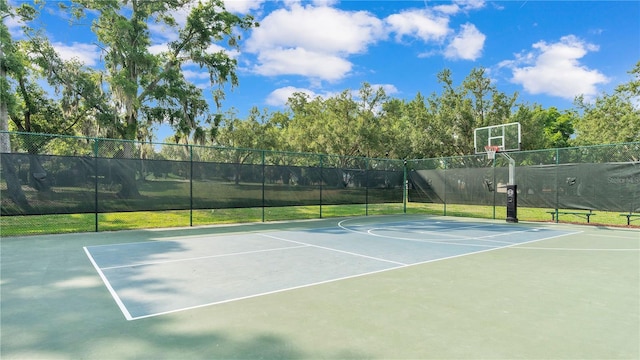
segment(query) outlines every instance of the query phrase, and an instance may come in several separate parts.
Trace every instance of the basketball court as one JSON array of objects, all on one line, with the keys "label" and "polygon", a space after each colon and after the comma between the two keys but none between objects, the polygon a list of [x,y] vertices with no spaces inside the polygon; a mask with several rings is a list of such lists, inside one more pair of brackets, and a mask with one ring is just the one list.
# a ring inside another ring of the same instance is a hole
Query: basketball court
[{"label": "basketball court", "polygon": [[132,320],[309,286],[461,256],[568,235],[573,232],[530,226],[514,228],[505,224],[463,223],[451,220],[416,219],[400,221],[379,219],[373,224],[370,219],[343,219],[329,227],[306,230],[255,232],[238,235],[193,236],[144,242],[103,245],[85,247],[85,251],[127,319]]},{"label": "basketball court", "polygon": [[[477,155],[457,164],[415,160],[409,178],[405,162],[399,189],[405,202],[409,193],[408,177],[427,201],[456,204],[495,203],[498,196],[506,195],[506,221],[403,214],[178,228],[1,238],[1,355],[3,359],[303,359],[640,359],[640,232],[630,229],[519,221],[517,212],[518,192],[527,201],[553,206],[556,221],[560,208],[580,207],[584,198],[576,189],[603,188],[577,178],[591,179],[594,173],[617,174],[621,185],[598,198],[607,206],[612,194],[617,194],[615,206],[628,203],[637,190],[625,182],[635,174],[630,161],[586,164],[584,174],[573,164],[561,168],[557,156],[552,167],[544,166],[554,154],[543,153],[538,167],[516,166],[514,151],[520,150],[520,124],[514,123],[475,129],[474,146]],[[523,192],[517,188],[516,179],[523,182]]]},{"label": "basketball court", "polygon": [[570,359],[581,358],[631,359],[640,357],[637,339],[640,335],[640,237],[637,230],[550,224],[409,215],[393,215],[223,226],[2,238],[2,359],[139,358],[223,358],[227,359],[280,358],[424,358],[443,359],[482,358]]}]

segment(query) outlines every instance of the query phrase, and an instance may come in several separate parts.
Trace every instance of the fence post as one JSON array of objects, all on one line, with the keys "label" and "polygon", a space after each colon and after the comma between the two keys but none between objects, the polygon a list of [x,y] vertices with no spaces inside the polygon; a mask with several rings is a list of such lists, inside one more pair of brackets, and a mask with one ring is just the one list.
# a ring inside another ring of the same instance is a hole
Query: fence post
[{"label": "fence post", "polygon": [[365,158],[365,216],[368,216],[368,208],[369,200],[368,196],[369,182],[369,158]]},{"label": "fence post", "polygon": [[94,156],[94,210],[95,220],[94,218],[95,228],[95,232],[99,232],[99,227],[98,223],[99,219],[98,212],[99,208],[98,203],[98,197],[99,199],[98,192],[99,191],[98,184],[98,166],[99,144],[99,139],[94,137],[94,148],[93,150]]},{"label": "fence post", "polygon": [[555,153],[556,151],[555,158],[556,162],[555,181],[555,193],[556,197],[555,202],[555,222],[558,223],[558,219],[559,195],[559,176],[558,176],[560,160],[559,157],[559,148],[556,148]]},{"label": "fence post", "polygon": [[262,172],[262,222],[265,222],[265,183],[266,179],[265,174],[265,150],[261,151]]},{"label": "fence post", "polygon": [[190,162],[190,205],[189,209],[190,211],[189,213],[190,217],[189,226],[192,227],[193,225],[193,145],[187,145],[189,146]]},{"label": "fence post", "polygon": [[447,166],[448,168],[447,159],[445,158],[443,159],[444,171],[444,182],[443,201],[443,215],[446,216],[447,214],[447,201],[446,197],[447,191]]},{"label": "fence post", "polygon": [[322,214],[323,194],[323,156],[321,153],[319,156],[320,177],[320,182],[319,187],[320,185],[319,194],[320,198],[319,205],[319,216],[321,220],[322,218]]},{"label": "fence post", "polygon": [[403,214],[406,214],[407,210],[407,206],[408,196],[409,185],[407,175],[407,160],[403,158]]}]

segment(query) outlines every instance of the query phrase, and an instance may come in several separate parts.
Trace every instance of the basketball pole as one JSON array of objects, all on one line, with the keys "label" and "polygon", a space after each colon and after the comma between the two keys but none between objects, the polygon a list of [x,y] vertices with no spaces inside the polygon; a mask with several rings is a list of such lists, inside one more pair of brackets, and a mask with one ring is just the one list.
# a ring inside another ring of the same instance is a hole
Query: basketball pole
[{"label": "basketball pole", "polygon": [[518,223],[517,214],[517,186],[515,183],[515,160],[505,152],[498,152],[501,156],[508,160],[509,164],[509,178],[507,186],[507,216],[506,221],[512,223]]},{"label": "basketball pole", "polygon": [[505,152],[498,152],[501,156],[508,160],[509,164],[509,172],[508,185],[515,185],[515,160],[511,157]]}]

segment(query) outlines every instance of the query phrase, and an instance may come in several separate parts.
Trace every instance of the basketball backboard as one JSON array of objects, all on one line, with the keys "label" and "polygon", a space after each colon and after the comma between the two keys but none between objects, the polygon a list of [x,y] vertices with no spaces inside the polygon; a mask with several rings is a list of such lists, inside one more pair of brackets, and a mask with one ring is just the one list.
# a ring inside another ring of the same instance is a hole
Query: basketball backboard
[{"label": "basketball backboard", "polygon": [[515,151],[520,150],[521,138],[521,127],[519,122],[505,124],[495,125],[478,128],[474,129],[474,145],[476,154],[484,154],[487,152],[484,146],[499,146],[501,152],[510,151]]}]

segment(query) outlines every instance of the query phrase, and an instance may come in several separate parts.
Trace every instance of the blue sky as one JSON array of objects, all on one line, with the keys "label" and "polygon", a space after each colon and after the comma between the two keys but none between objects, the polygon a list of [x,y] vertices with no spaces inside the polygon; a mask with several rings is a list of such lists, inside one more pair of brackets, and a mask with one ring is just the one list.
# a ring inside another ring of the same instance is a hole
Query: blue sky
[{"label": "blue sky", "polygon": [[[315,96],[329,97],[347,89],[358,90],[363,82],[384,87],[390,96],[410,100],[419,92],[426,96],[440,90],[435,74],[446,68],[450,69],[458,85],[474,67],[484,67],[499,90],[509,94],[518,91],[520,102],[564,109],[572,108],[574,96],[583,95],[589,100],[604,92],[610,93],[616,85],[629,81],[628,73],[640,59],[640,1],[486,1],[482,0],[448,1],[364,1],[231,0],[225,2],[228,10],[239,13],[251,13],[262,25],[245,34],[239,52],[230,52],[238,61],[239,87],[228,92],[221,111],[235,108],[242,117],[254,105],[260,109],[283,110],[287,97],[296,90]],[[101,67],[101,54],[88,25],[71,27],[52,0],[43,13],[43,28],[62,57],[77,57],[89,66]],[[161,51],[164,44],[174,35],[152,27],[155,51]],[[190,79],[204,89],[209,87],[208,78],[192,67],[186,66]],[[17,24],[7,20],[14,38],[21,38]],[[186,10],[175,14],[178,21],[184,21]],[[166,128],[158,138],[163,139]],[[14,6],[17,0],[8,0]]]}]

